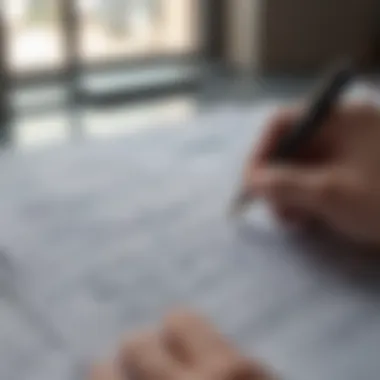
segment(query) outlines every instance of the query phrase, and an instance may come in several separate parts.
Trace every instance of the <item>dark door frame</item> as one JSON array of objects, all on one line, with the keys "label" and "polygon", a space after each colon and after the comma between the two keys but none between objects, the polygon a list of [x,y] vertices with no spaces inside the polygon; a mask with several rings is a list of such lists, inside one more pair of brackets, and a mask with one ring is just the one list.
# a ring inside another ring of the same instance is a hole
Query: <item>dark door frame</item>
[{"label": "dark door frame", "polygon": [[219,64],[224,62],[225,58],[227,38],[227,33],[228,5],[227,0],[204,0],[204,20],[203,22],[205,26],[205,42],[206,40],[204,55],[212,61]]},{"label": "dark door frame", "polygon": [[2,144],[8,141],[10,137],[10,132],[12,120],[12,113],[10,101],[9,97],[10,89],[10,80],[9,69],[7,59],[8,46],[7,45],[8,42],[6,25],[4,12],[0,12],[0,143]]}]

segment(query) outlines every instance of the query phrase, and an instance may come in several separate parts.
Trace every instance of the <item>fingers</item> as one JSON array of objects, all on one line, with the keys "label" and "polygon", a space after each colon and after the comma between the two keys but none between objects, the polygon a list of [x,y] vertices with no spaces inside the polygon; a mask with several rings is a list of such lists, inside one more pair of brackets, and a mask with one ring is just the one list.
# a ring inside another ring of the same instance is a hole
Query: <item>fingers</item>
[{"label": "fingers", "polygon": [[268,380],[273,378],[261,364],[248,360],[234,348],[205,320],[191,313],[181,312],[173,315],[166,319],[162,328],[152,332],[141,334],[123,345],[116,360],[103,366],[98,366],[94,371],[91,380],[121,380],[127,378],[135,380],[186,380],[190,379],[217,380]]},{"label": "fingers", "polygon": [[214,329],[212,325],[205,320],[191,313],[183,312],[172,314],[166,321],[164,331],[168,344],[174,354],[182,361],[186,364],[191,364],[207,361],[212,357],[217,358],[229,356],[233,354],[233,350],[224,338]]},{"label": "fingers", "polygon": [[243,187],[248,191],[255,169],[268,162],[271,154],[277,146],[279,141],[291,128],[299,113],[299,111],[295,108],[288,108],[280,111],[270,120],[257,146],[251,154],[246,164],[243,179]]},{"label": "fingers", "polygon": [[[316,152],[318,154],[323,154],[328,156],[335,153],[328,151],[338,149],[337,145],[342,144],[342,132],[344,129],[343,136],[347,139],[354,131],[353,138],[356,138],[358,131],[361,135],[363,130],[366,126],[372,126],[379,118],[379,109],[371,105],[354,102],[343,105],[337,109],[332,110],[324,128],[323,127],[319,135],[314,137],[301,153],[302,160],[306,158],[312,159],[309,155],[313,156],[315,152],[311,151],[318,151],[322,142],[323,147],[322,152]],[[251,155],[248,161],[248,174],[250,169],[267,162],[273,152],[278,145],[279,141],[291,129],[302,113],[302,108],[299,106],[280,110],[267,124],[263,135],[259,141],[257,147]]]},{"label": "fingers", "polygon": [[243,380],[247,379],[258,380],[264,380],[275,379],[269,375],[267,368],[256,362],[247,359],[239,353],[237,349],[226,340],[207,320],[193,313],[182,311],[173,314],[166,319],[163,330],[167,344],[175,357],[183,363],[186,369],[194,373],[198,374],[197,378],[208,380],[218,379],[219,380]]},{"label": "fingers", "polygon": [[266,169],[257,170],[251,181],[252,192],[257,196],[267,199],[270,203],[279,205],[283,208],[301,210],[306,214],[325,217],[341,207],[343,201],[348,199],[348,192],[351,190],[345,178],[339,170],[335,170],[331,168],[309,169],[290,166],[280,166]]},{"label": "fingers", "polygon": [[180,364],[170,353],[167,349],[160,333],[159,332],[143,333],[125,344],[121,351],[121,356],[120,360],[123,364],[131,378],[138,380],[176,380],[180,378],[181,370]]},{"label": "fingers", "polygon": [[282,224],[287,225],[298,228],[306,228],[310,226],[313,222],[313,216],[305,210],[298,209],[293,207],[281,204],[272,204],[271,207],[274,214],[277,218]]},{"label": "fingers", "polygon": [[250,164],[255,166],[267,161],[269,157],[274,150],[278,144],[279,140],[291,129],[299,114],[299,110],[295,108],[290,108],[281,111],[269,122],[260,141],[257,148],[253,153],[250,159]]}]

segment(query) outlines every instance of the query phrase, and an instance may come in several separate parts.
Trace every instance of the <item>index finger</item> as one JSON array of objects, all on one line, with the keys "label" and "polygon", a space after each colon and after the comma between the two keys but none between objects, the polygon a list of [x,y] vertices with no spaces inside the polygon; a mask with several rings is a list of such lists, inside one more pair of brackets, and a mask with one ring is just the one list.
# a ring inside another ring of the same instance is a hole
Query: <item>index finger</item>
[{"label": "index finger", "polygon": [[249,160],[249,165],[254,166],[259,165],[265,162],[269,159],[271,154],[273,153],[282,137],[291,129],[299,114],[299,108],[293,108],[295,107],[281,110],[271,119],[267,125],[263,134],[256,148],[253,152]]},{"label": "index finger", "polygon": [[279,141],[291,128],[299,113],[298,109],[294,107],[280,110],[274,115],[268,123],[261,138],[260,139],[255,149],[250,154],[244,168],[243,177],[243,188],[250,192],[251,183],[257,168],[268,162],[269,159],[272,153],[276,148]]},{"label": "index finger", "polygon": [[166,339],[171,349],[177,353],[186,363],[194,364],[205,363],[216,357],[221,357],[232,356],[235,352],[225,339],[207,320],[192,313],[186,312],[178,312],[167,319],[164,330]]}]

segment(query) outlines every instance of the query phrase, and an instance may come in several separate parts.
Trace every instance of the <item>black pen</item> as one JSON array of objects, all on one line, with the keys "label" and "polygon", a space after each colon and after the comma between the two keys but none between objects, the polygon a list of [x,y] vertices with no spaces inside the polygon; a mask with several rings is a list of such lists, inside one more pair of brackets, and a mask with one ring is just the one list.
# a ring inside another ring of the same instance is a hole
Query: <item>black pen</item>
[{"label": "black pen", "polygon": [[[330,114],[331,110],[336,106],[340,97],[354,76],[354,71],[352,66],[348,63],[341,64],[330,73],[327,79],[322,82],[321,86],[312,99],[309,106],[294,125],[289,134],[285,135],[271,156],[271,161],[285,161],[290,159],[296,155],[300,148],[304,146],[319,130],[325,123]],[[233,203],[232,214],[236,214],[242,212],[253,201],[251,192],[242,189]]]}]

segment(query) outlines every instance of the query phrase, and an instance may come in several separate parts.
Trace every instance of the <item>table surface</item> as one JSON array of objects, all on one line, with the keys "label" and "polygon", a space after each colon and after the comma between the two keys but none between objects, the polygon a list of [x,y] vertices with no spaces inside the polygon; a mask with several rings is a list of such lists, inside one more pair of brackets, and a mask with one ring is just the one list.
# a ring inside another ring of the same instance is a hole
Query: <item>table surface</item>
[{"label": "table surface", "polygon": [[74,379],[83,364],[117,344],[122,333],[156,322],[173,307],[191,307],[212,319],[221,330],[249,354],[265,359],[286,379],[300,380],[323,379],[377,379],[380,372],[378,348],[380,339],[379,296],[367,273],[359,283],[350,270],[343,272],[336,266],[322,265],[319,255],[346,252],[351,257],[350,247],[343,247],[308,237],[297,236],[275,225],[262,205],[258,205],[245,220],[231,221],[226,218],[226,208],[237,184],[242,162],[252,142],[256,139],[274,104],[264,104],[251,108],[226,105],[171,128],[154,130],[112,141],[86,142],[31,152],[5,152],[0,159],[1,196],[0,203],[0,241],[2,246],[0,308],[0,373],[4,379]]}]

